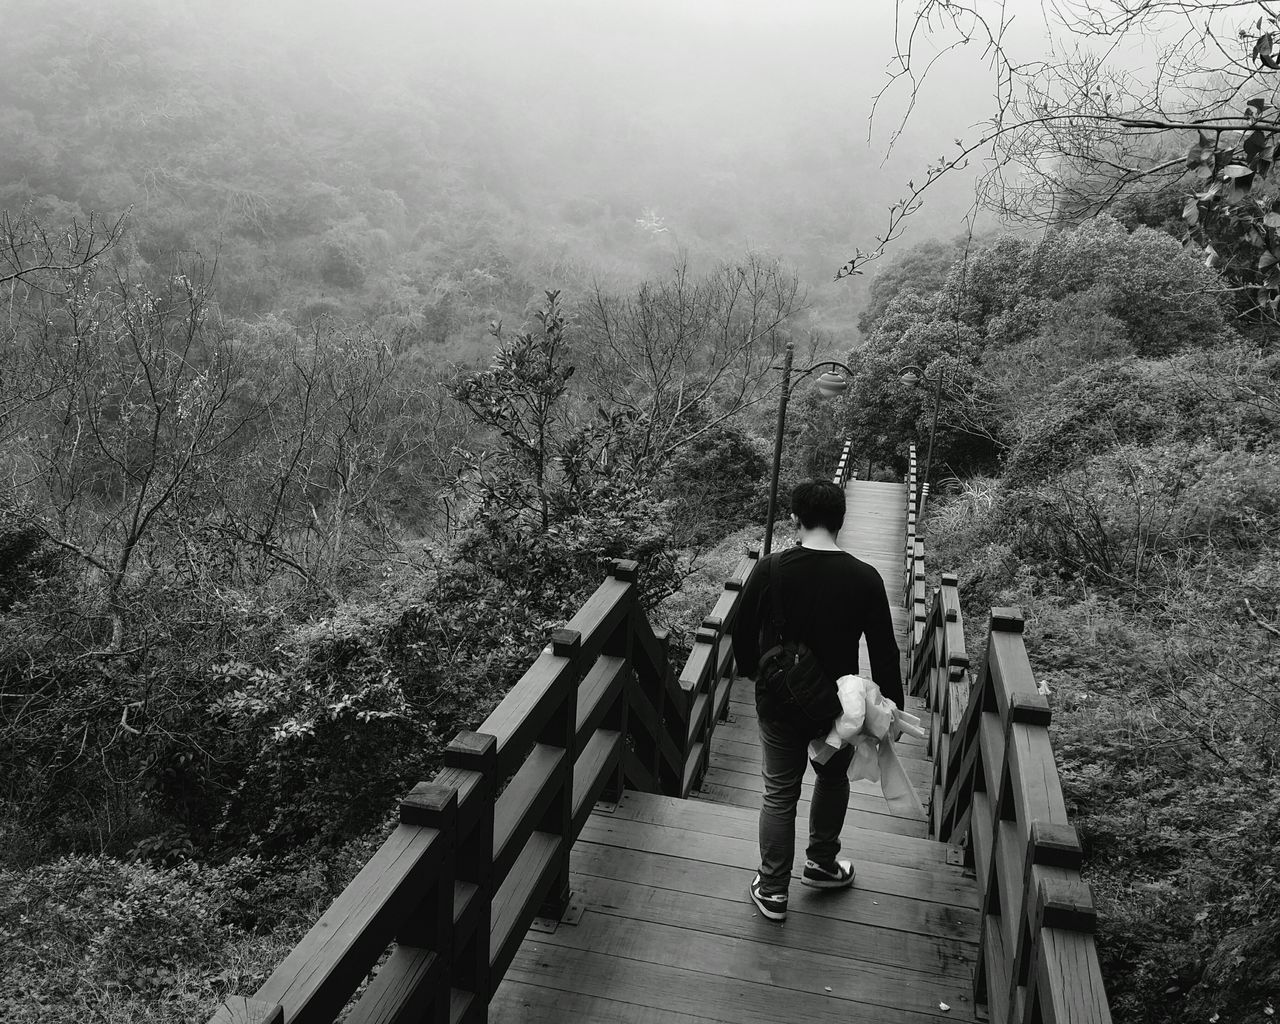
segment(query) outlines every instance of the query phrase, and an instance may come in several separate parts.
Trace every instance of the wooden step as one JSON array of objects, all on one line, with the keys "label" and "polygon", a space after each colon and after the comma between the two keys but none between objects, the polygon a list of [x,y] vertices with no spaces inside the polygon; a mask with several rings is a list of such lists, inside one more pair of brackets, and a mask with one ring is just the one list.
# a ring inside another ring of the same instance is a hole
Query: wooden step
[{"label": "wooden step", "polygon": [[572,886],[583,913],[578,925],[527,935],[491,1005],[490,1020],[512,1022],[586,1021],[775,1024],[803,1020],[859,1020],[923,1024],[974,1020],[968,993],[976,952],[977,901],[972,879],[946,861],[946,848],[929,840],[852,827],[845,832],[845,855],[853,858],[858,882],[851,890],[818,893],[793,884],[787,922],[772,923],[758,914],[745,893],[759,856],[755,812],[666,797],[627,793],[613,814],[592,814],[572,856]]}]

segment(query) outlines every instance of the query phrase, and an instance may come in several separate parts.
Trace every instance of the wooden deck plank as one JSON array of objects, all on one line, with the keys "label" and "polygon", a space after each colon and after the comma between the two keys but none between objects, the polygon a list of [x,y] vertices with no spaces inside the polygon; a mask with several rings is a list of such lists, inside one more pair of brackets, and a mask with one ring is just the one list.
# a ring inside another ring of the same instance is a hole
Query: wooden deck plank
[{"label": "wooden deck plank", "polygon": [[[728,709],[729,714],[736,717],[756,718],[754,690],[754,682],[747,678],[738,678],[733,681]],[[928,723],[931,719],[931,712],[926,708],[922,697],[907,695],[905,710],[921,718],[922,724]],[[914,737],[904,736],[901,742],[906,743],[917,742]]]},{"label": "wooden deck plank", "polygon": [[[811,891],[798,885],[792,889],[788,922],[801,915],[827,917],[883,932],[899,932],[952,940],[969,950],[977,949],[978,910],[922,901],[904,895],[877,893],[855,885],[836,899],[826,898],[832,894]],[[746,885],[752,873],[726,869],[723,864],[581,842],[575,849],[572,868],[578,875],[630,881],[640,880],[650,889],[711,895],[726,899],[739,898],[748,909]],[[754,920],[767,925],[767,920],[755,914]]]},{"label": "wooden deck plank", "polygon": [[[749,750],[735,752],[719,749],[718,741],[712,750],[710,763],[725,770],[759,774],[762,764],[760,747]],[[898,754],[908,775],[918,787],[926,786],[932,779],[932,763],[923,758],[911,756],[908,751],[898,747]],[[849,779],[852,791],[876,794],[881,792],[879,783],[866,779]],[[811,766],[806,766],[806,778],[813,770]]]},{"label": "wooden deck plank", "polygon": [[[715,767],[707,769],[705,780],[708,784],[740,789],[763,794],[764,782],[759,772],[747,772]],[[928,774],[928,765],[923,765],[918,768],[908,766],[904,760],[904,766],[922,803],[927,803],[931,781]],[[878,783],[868,785],[864,779],[856,791],[851,789],[851,798],[854,791],[861,797],[873,802],[879,800],[881,809],[888,809],[878,791]],[[802,796],[806,799],[811,799],[815,777],[807,773],[802,783]]]},{"label": "wooden deck plank", "polygon": [[[900,816],[893,813],[882,796],[862,793],[855,790],[849,795],[848,820],[863,827],[913,836],[926,836],[928,829],[927,814],[919,818]],[[758,789],[745,789],[713,782],[704,782],[702,788],[692,793],[690,797],[710,803],[759,810],[763,801],[763,792]],[[807,821],[813,790],[803,787],[796,812]]]},{"label": "wooden deck plank", "polygon": [[[861,962],[830,951],[819,952],[777,943],[769,933],[758,936],[701,930],[692,935],[675,925],[587,911],[578,926],[562,928],[542,938],[544,944],[642,961],[649,964],[770,986],[776,1001],[831,989],[830,997],[891,1011],[905,1011],[954,1019],[951,1012],[938,1009],[943,1002],[955,1007],[961,1020],[968,1000],[967,981],[952,977],[940,977],[885,964]],[[736,914],[746,905],[708,898],[688,897],[689,902],[710,917],[717,917],[716,904]],[[782,926],[772,925],[768,931],[779,931]]]},{"label": "wooden deck plank", "polygon": [[[758,729],[754,698],[753,696],[744,701],[731,700],[728,706],[729,720],[718,723],[716,732],[725,727],[739,726],[749,736],[755,737]],[[903,756],[925,756],[924,751],[925,745],[923,740],[905,734],[896,744]],[[922,725],[927,725],[932,722],[932,717],[928,712],[915,710],[909,707],[909,711],[921,719]]]},{"label": "wooden deck plank", "polygon": [[489,1006],[489,1024],[559,1024],[567,1020],[591,1021],[595,1024],[732,1024],[723,1018],[699,1016],[596,996],[586,995],[508,979],[498,990]]},{"label": "wooden deck plank", "polygon": [[[718,724],[714,741],[717,747],[726,741],[744,744],[754,748],[754,750],[738,752],[735,756],[743,757],[749,760],[760,761],[761,741],[753,720],[740,720],[736,722]],[[923,746],[899,744],[895,746],[900,760],[908,771],[913,767],[922,770],[931,767],[931,761],[927,754],[927,750]],[[925,770],[926,777],[929,771]]]},{"label": "wooden deck plank", "polygon": [[[869,927],[859,922],[797,912],[787,916],[785,948],[847,959],[888,969],[907,984],[927,984],[929,979],[946,978],[946,985],[969,985],[976,960],[976,945],[907,932]],[[586,911],[680,928],[684,932],[734,936],[772,942],[779,927],[758,915],[746,898],[745,885],[725,897],[660,889],[642,883],[576,875],[574,891]],[[827,892],[814,898],[834,902],[845,897]],[[691,934],[687,941],[702,942],[701,937]]]},{"label": "wooden deck plank", "polygon": [[[758,748],[760,744],[758,727],[754,718],[739,717],[735,721],[718,723],[716,727],[715,742],[727,739],[754,745]],[[926,747],[916,742],[897,744],[899,757],[904,763],[913,759],[925,763],[929,763]]]},{"label": "wooden deck plank", "polygon": [[[754,718],[740,718],[733,722],[722,722],[716,725],[716,744],[729,740],[752,746],[758,751],[760,747],[760,732]],[[927,748],[912,741],[911,744],[897,744],[897,755],[904,766],[910,768],[913,761],[916,765],[932,765]],[[746,753],[745,756],[758,758],[759,754]]]},{"label": "wooden deck plank", "polygon": [[[729,771],[719,768],[708,768],[700,794],[709,803],[721,802],[740,807],[760,807],[764,794],[764,782],[759,774]],[[893,813],[882,795],[878,791],[850,790],[849,807],[860,812],[899,817]],[[800,799],[808,804],[812,799],[813,783],[807,776],[801,786]],[[916,791],[923,803],[929,795],[929,786],[916,786]],[[923,815],[918,819],[901,816],[903,820],[927,820],[927,816]]]},{"label": "wooden deck plank", "polygon": [[[521,947],[509,973],[514,981],[528,981],[573,992],[645,1004],[669,1013],[697,1014],[709,1008],[736,1024],[796,1024],[801,1021],[853,1020],[879,1024],[938,1024],[942,1017],[858,1003],[823,992],[821,984],[815,993],[776,988],[771,983],[743,981],[738,978],[658,964],[544,943],[538,946]],[[950,1019],[973,1020],[972,1014],[962,1012]]]},{"label": "wooden deck plank", "polygon": [[[730,714],[756,718],[753,683],[749,679],[735,680],[734,690],[731,694],[729,709]],[[923,723],[931,719],[931,714],[925,707],[922,697],[907,696],[906,710],[920,717]],[[906,736],[907,740],[914,739]]]},{"label": "wooden deck plank", "polygon": [[[733,755],[718,752],[713,749],[709,762],[710,766],[723,771],[760,777],[761,761],[759,757]],[[902,757],[900,752],[899,757],[907,775],[918,792],[926,791],[932,783],[933,767],[931,763],[922,759]],[[880,782],[866,779],[850,779],[851,791],[871,796],[881,795]],[[807,764],[805,778],[809,785],[816,780],[816,775],[811,765]]]},{"label": "wooden deck plank", "polygon": [[[731,701],[735,704],[743,704],[754,707],[754,681],[746,677],[736,677],[732,684],[731,691]],[[928,714],[922,697],[907,695],[907,709],[914,714]]]},{"label": "wooden deck plank", "polygon": [[[718,725],[714,740],[714,751],[728,756],[759,761],[761,747],[758,732],[752,731],[749,738],[730,737],[726,734],[722,734],[723,723]],[[916,750],[899,745],[899,755],[904,761],[909,757],[915,756]]]},{"label": "wooden deck plank", "polygon": [[[745,871],[759,867],[758,840],[704,834],[593,815],[588,821],[582,834],[583,840],[617,847],[716,862]],[[977,908],[978,902],[972,878],[966,877],[960,869],[945,865],[941,868],[930,865],[912,866],[883,862],[886,855],[883,845],[871,845],[867,848],[844,847],[843,855],[853,860],[857,874],[857,884],[862,888],[886,894],[908,894],[918,900]],[[793,870],[793,877],[798,877],[798,864]]]},{"label": "wooden deck plank", "polygon": [[[629,820],[710,835],[719,835],[747,839],[757,839],[759,816],[752,810],[734,806],[697,801],[673,800],[652,795],[625,793],[610,818],[617,820]],[[946,864],[948,847],[931,839],[903,836],[846,824],[843,837],[849,845],[883,852],[890,862],[912,866],[917,865]],[[807,822],[797,816],[797,832],[807,832]]]},{"label": "wooden deck plank", "polygon": [[[898,817],[890,813],[882,798],[863,797],[858,794],[852,794],[846,820],[852,824],[908,836],[925,837],[928,833],[928,819],[914,819]],[[719,786],[712,784],[690,795],[698,799],[704,799],[709,803],[728,805],[758,811],[762,805],[763,794],[751,791]],[[803,793],[797,807],[797,813],[801,820],[807,821],[810,810],[810,801]],[[860,805],[860,801],[875,802],[875,809],[866,809]]]}]

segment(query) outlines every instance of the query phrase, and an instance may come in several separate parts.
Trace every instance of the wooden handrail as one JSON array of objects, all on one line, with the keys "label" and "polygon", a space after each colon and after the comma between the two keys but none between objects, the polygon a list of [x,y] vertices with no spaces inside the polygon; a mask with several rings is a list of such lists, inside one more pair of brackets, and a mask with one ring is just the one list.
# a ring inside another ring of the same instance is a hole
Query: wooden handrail
[{"label": "wooden handrail", "polygon": [[981,909],[981,933],[973,983],[975,1004],[985,1004],[994,1024],[1021,1024],[1026,1021],[1108,1024],[1111,1019],[1092,933],[1096,919],[1090,888],[1080,878],[1081,847],[1069,822],[1048,732],[1050,709],[1037,687],[1022,638],[1023,620],[1018,609],[992,609],[986,655],[975,685],[971,680],[956,576],[943,573],[910,663],[910,692],[923,697],[932,714],[930,744],[934,765],[930,815],[933,838],[963,847],[966,864],[975,870]]},{"label": "wooden handrail", "polygon": [[444,767],[431,782],[418,784],[401,804],[397,828],[252,998],[230,997],[209,1024],[329,1024],[370,972],[377,971],[345,1019],[349,1022],[397,1021],[484,1022],[490,998],[535,916],[558,921],[569,904],[569,854],[597,800],[616,801],[625,787],[685,797],[705,772],[715,725],[726,716],[734,670],[730,636],[744,585],[758,562],[758,548],[742,558],[711,613],[698,630],[692,652],[677,679],[669,663],[666,637],[651,628],[639,602],[635,561],[615,560],[609,576],[563,628],[552,631],[548,644],[476,732],[460,732],[444,751]]}]

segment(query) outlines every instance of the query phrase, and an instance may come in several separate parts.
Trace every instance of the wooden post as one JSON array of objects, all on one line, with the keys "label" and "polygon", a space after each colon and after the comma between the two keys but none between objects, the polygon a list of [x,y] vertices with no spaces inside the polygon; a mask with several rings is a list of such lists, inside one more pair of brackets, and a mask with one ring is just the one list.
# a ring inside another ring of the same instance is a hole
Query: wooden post
[{"label": "wooden post", "polygon": [[680,778],[675,778],[673,787],[670,772],[664,770],[664,761],[662,751],[662,739],[664,732],[669,731],[669,722],[672,716],[670,696],[668,692],[669,677],[671,670],[669,658],[669,631],[657,628],[654,633],[659,642],[660,649],[659,664],[655,666],[655,673],[652,696],[657,725],[654,737],[651,768],[658,785],[657,792],[669,795],[680,785]]},{"label": "wooden post", "polygon": [[[750,575],[756,571],[759,565],[760,551],[758,547],[750,546],[745,555],[751,563],[746,577],[741,581],[734,579],[725,582],[725,589],[741,591]],[[726,700],[718,715],[719,721],[728,721],[732,700]],[[730,686],[737,677],[735,660],[732,664],[732,668],[730,676]],[[731,635],[727,641],[732,642]]]},{"label": "wooden post", "polygon": [[552,651],[555,656],[570,659],[574,666],[566,675],[563,694],[538,741],[565,750],[556,791],[538,829],[562,837],[557,866],[545,901],[538,915],[558,921],[567,908],[570,897],[569,861],[573,838],[573,785],[576,754],[576,696],[581,673],[579,661],[582,638],[577,630],[557,629],[551,632]]},{"label": "wooden post", "polygon": [[[629,689],[634,683],[634,646],[635,616],[641,613],[638,599],[633,598],[631,608],[616,631],[603,646],[602,653],[623,659],[627,666],[628,677],[620,688],[618,696],[611,708],[605,715],[602,722],[604,728],[618,731],[624,745],[629,725]],[[600,794],[603,800],[615,803],[620,800],[625,787],[624,751],[620,751],[617,766]],[[612,562],[611,575],[615,578],[633,585],[633,593],[638,587],[639,566],[637,561],[617,559]]]},{"label": "wooden post", "polygon": [[903,576],[903,585],[909,603],[914,589],[913,585],[914,579],[912,572],[914,565],[914,552],[916,537],[916,518],[914,510],[909,508],[907,514],[905,562]]},{"label": "wooden post", "polygon": [[471,827],[458,844],[456,874],[459,881],[475,886],[472,931],[454,952],[453,981],[455,987],[474,994],[473,1009],[469,1019],[479,1024],[487,1020],[487,1007],[493,992],[490,971],[490,938],[492,902],[494,893],[493,860],[494,808],[497,788],[497,740],[491,735],[464,731],[455,736],[444,752],[445,766],[474,778],[475,789],[468,803],[466,818]]},{"label": "wooden post", "polygon": [[[396,937],[397,945],[431,952],[438,958],[440,978],[449,979],[452,970],[458,791],[457,787],[432,783],[419,783],[400,804],[399,815],[402,824],[437,829],[445,841],[443,859],[430,886],[416,910],[401,927]],[[448,1022],[451,995],[449,984],[437,984],[415,1008],[421,1011],[424,1019],[435,1022]]]},{"label": "wooden post", "polygon": [[[720,644],[723,622],[718,617],[705,617],[695,636],[695,644],[707,644],[710,648],[709,663],[704,685],[704,691],[708,702],[706,718],[702,726],[700,739],[703,744],[703,749],[692,779],[691,789],[701,789],[708,763],[716,721],[714,705],[719,684],[719,660]],[[696,704],[696,697],[689,713]]]},{"label": "wooden post", "polygon": [[[628,753],[625,745],[629,743],[638,771],[644,772],[644,777],[631,779],[632,787],[641,791],[660,792],[657,773],[658,749],[659,740],[656,726],[651,730],[646,715],[632,712],[632,704],[640,706],[641,700],[652,706],[649,696],[650,689],[656,690],[660,682],[660,666],[653,666],[654,674],[652,680],[637,665],[639,659],[633,658],[630,670],[625,681],[626,691],[628,733],[624,742],[624,762]],[[655,637],[661,639],[659,631],[655,631]]]}]

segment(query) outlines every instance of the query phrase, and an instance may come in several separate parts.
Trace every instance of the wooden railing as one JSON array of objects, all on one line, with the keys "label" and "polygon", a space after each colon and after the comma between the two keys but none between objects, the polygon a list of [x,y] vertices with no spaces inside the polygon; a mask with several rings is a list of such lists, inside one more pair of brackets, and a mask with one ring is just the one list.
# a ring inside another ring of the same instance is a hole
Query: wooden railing
[{"label": "wooden railing", "polygon": [[[1035,681],[1022,637],[1023,620],[1018,609],[992,609],[986,653],[976,684],[972,685],[956,576],[944,574],[911,652],[909,690],[924,698],[931,714],[930,752],[934,763],[930,815],[932,837],[964,848],[965,863],[975,871],[981,908],[981,927],[973,987],[975,1004],[985,1005],[994,1024],[1036,1023],[1108,1024],[1111,1019],[1092,934],[1096,919],[1090,888],[1080,878],[1081,846],[1069,822],[1049,736],[1050,709]],[[922,542],[916,540],[917,564],[923,576]]]},{"label": "wooden railing", "polygon": [[758,563],[760,548],[752,548],[742,558],[710,613],[695,634],[692,649],[678,680],[683,699],[685,753],[684,766],[678,790],[666,791],[684,797],[700,786],[707,767],[716,725],[727,717],[730,694],[734,673],[731,633],[739,606],[741,591]]},{"label": "wooden railing", "polygon": [[857,474],[852,464],[852,439],[847,439],[844,443],[834,476],[832,481],[839,486],[844,487],[849,481],[857,479]]},{"label": "wooden railing", "polygon": [[936,838],[942,838],[941,814],[945,804],[945,768],[949,761],[952,739],[968,703],[970,690],[969,664],[959,601],[957,576],[942,573],[940,587],[934,592],[933,603],[928,614],[922,613],[923,622],[919,641],[912,652],[907,689],[910,694],[922,697],[932,714],[928,750],[933,762],[932,784],[930,788],[931,834]]},{"label": "wooden railing", "polygon": [[907,636],[907,651],[910,665],[923,634],[926,611],[924,545],[919,535],[920,523],[920,508],[917,498],[917,466],[916,447],[914,443],[909,446],[908,468],[905,480],[907,525],[903,555],[904,603],[909,613],[909,624]]},{"label": "wooden railing", "polygon": [[665,637],[651,630],[638,600],[635,562],[616,561],[609,576],[564,628],[552,631],[550,642],[477,732],[461,732],[446,748],[443,768],[431,782],[417,785],[401,803],[397,828],[253,997],[231,997],[210,1024],[323,1024],[334,1021],[369,974],[374,975],[346,1016],[347,1022],[483,1022],[490,998],[535,917],[545,929],[574,918],[569,889],[569,851],[597,801],[616,801],[624,787],[684,796],[704,773],[716,722],[725,716],[734,669],[729,637],[743,587],[757,563],[758,551],[742,558],[716,605],[697,633],[692,653],[678,679],[669,666]]}]

